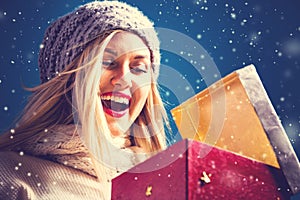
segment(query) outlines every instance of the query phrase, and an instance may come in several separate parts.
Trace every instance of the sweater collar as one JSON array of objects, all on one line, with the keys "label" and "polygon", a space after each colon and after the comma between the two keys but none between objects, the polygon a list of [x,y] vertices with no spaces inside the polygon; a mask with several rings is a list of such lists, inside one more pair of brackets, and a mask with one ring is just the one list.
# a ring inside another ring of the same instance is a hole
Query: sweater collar
[{"label": "sweater collar", "polygon": [[[49,129],[45,129],[43,133],[40,133],[38,139],[25,144],[21,146],[18,150],[24,151],[24,153],[50,160],[69,167],[79,170],[92,176],[97,177],[93,163],[88,149],[85,145],[80,136],[75,125],[58,125],[53,128]],[[149,156],[140,154],[138,155],[132,151],[128,149],[115,148],[110,151],[111,155],[107,156],[111,163],[110,163],[107,171],[112,179],[116,176],[121,172],[126,171],[135,165],[145,160]]]},{"label": "sweater collar", "polygon": [[18,149],[25,152],[24,153],[39,157],[56,162],[61,164],[84,172],[96,177],[96,175],[92,161],[87,148],[82,141],[76,129],[75,125],[58,125],[53,128],[49,129],[45,129],[43,132],[39,133],[39,138],[36,140],[22,145],[22,147]]}]

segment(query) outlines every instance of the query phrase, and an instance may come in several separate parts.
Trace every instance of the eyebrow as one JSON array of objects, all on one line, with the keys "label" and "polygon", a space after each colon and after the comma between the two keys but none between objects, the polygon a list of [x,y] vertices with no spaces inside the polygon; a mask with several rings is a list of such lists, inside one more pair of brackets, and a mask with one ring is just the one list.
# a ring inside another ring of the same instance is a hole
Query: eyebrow
[{"label": "eyebrow", "polygon": [[105,48],[105,50],[104,51],[112,54],[116,56],[117,56],[117,52],[114,50],[109,48]]},{"label": "eyebrow", "polygon": [[[105,48],[105,50],[104,51],[114,55],[114,56],[118,56],[118,55],[117,51],[114,50],[110,48]],[[138,55],[133,58],[136,59],[142,59],[149,58],[149,56],[147,55],[140,54],[142,55]]]},{"label": "eyebrow", "polygon": [[135,59],[142,59],[149,58],[149,56],[145,55],[138,55],[133,58]]}]

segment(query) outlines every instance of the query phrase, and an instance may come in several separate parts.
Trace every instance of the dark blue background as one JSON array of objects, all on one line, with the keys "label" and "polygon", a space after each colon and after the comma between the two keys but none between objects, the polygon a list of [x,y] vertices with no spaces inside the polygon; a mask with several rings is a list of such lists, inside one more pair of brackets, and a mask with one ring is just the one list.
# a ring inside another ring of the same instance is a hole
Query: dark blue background
[{"label": "dark blue background", "polygon": [[[261,0],[237,1],[232,0],[224,1],[196,0],[153,0],[149,1],[129,0],[125,2],[138,6],[148,16],[152,19],[157,27],[169,28],[185,34],[200,43],[214,60],[222,76],[251,63],[255,64],[270,98],[288,134],[290,140],[298,155],[300,155],[300,95],[299,90],[300,80],[300,0],[279,0],[259,1]],[[0,3],[0,36],[1,40],[0,53],[0,131],[4,130],[13,124],[13,120],[21,111],[29,94],[22,89],[22,85],[32,87],[39,84],[39,76],[37,62],[39,47],[46,27],[59,16],[63,15],[78,6],[89,1],[79,0],[49,0],[45,1],[33,0],[7,0]],[[162,63],[182,71],[183,65],[189,65],[176,56],[162,52]],[[196,77],[185,67],[185,77],[190,83],[194,91],[199,92],[207,86],[201,81],[201,77]],[[168,110],[175,107],[177,103],[172,96],[163,94],[165,101],[169,102]],[[192,96],[191,90],[186,88],[185,100]]]}]

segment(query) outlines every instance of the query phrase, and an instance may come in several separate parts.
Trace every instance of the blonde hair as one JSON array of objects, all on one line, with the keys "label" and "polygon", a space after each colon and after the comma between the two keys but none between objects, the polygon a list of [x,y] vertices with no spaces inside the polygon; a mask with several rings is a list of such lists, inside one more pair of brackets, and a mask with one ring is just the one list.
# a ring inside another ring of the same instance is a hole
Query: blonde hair
[{"label": "blonde hair", "polygon": [[[90,152],[94,163],[102,157],[108,151],[107,142],[105,143],[110,136],[109,128],[102,108],[102,104],[99,96],[99,86],[101,74],[103,53],[107,44],[118,31],[113,31],[104,39],[99,37],[92,41],[79,57],[74,61],[62,72],[52,79],[47,82],[29,90],[33,92],[13,132],[8,131],[0,137],[0,150],[8,149],[12,149],[29,141],[34,141],[42,135],[45,129],[49,129],[59,124],[79,124],[83,138]],[[150,91],[145,104],[140,114],[130,129],[133,138],[136,145],[142,148],[147,152],[156,152],[166,148],[165,124],[168,128],[168,121],[166,112],[164,108],[162,100],[159,94],[158,87],[151,69],[152,76],[151,91]],[[97,167],[96,172],[99,179],[103,179],[103,169]]]}]

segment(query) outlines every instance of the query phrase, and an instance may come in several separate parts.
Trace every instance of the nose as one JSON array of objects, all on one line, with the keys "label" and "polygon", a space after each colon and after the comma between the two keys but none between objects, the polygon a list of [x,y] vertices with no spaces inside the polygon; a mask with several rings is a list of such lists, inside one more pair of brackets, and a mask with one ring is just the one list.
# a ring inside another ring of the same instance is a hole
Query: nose
[{"label": "nose", "polygon": [[118,63],[118,65],[115,70],[114,70],[112,75],[111,82],[113,86],[118,87],[122,89],[124,88],[131,87],[132,85],[132,78],[131,76],[129,63],[125,62],[120,62],[122,63]]}]

